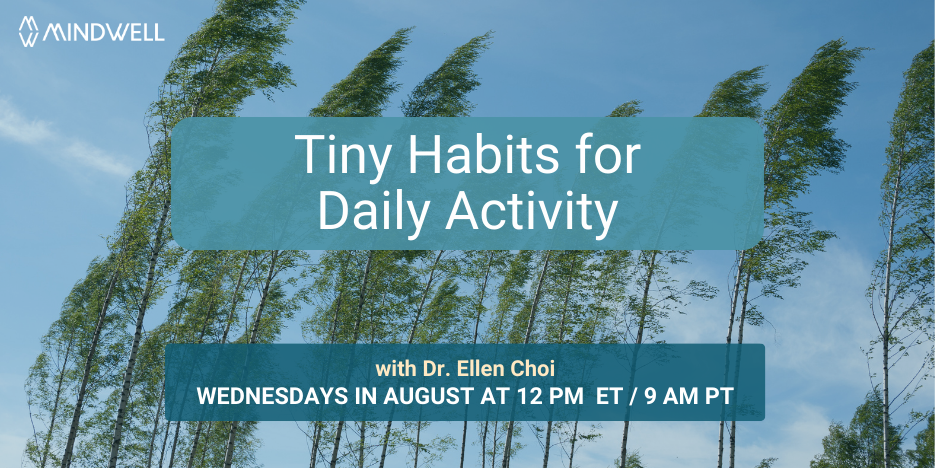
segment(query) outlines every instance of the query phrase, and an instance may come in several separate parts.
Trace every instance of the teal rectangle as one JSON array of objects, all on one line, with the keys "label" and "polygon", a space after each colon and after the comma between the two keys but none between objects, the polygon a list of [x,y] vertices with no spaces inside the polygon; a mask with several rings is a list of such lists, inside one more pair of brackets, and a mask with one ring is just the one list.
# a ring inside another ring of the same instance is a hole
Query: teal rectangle
[{"label": "teal rectangle", "polygon": [[[188,118],[179,123],[172,132],[172,227],[174,238],[184,248],[225,250],[288,249],[723,249],[748,249],[761,239],[763,228],[763,132],[755,120],[743,118]],[[413,152],[435,152],[439,158],[425,155],[413,157]]]},{"label": "teal rectangle", "polygon": [[[511,420],[520,421],[569,420],[602,421],[762,421],[765,416],[765,348],[762,344],[724,345],[707,344],[589,345],[561,344],[514,345],[475,345],[453,344],[417,345],[373,345],[229,344],[221,345],[171,344],[166,347],[166,379],[165,404],[167,420],[202,421],[260,421],[381,420],[418,421]],[[379,375],[392,369],[395,375]]]}]

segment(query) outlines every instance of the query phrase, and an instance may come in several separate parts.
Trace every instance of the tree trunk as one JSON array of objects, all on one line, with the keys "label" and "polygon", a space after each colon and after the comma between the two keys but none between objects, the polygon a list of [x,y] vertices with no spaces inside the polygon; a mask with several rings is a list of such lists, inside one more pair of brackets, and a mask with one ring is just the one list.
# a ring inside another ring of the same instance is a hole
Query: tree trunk
[{"label": "tree trunk", "polygon": [[198,422],[192,444],[192,447],[187,465],[187,468],[192,468],[194,464],[194,460],[196,455],[197,450],[201,431],[203,423],[202,421],[198,421]]},{"label": "tree trunk", "polygon": [[235,314],[241,286],[242,286],[243,275],[245,271],[250,256],[248,252],[245,256],[244,261],[239,273],[237,283],[234,289],[232,298],[231,309],[228,315],[228,318],[226,322],[224,331],[220,343],[224,345],[227,341],[231,323],[232,323],[234,314]]},{"label": "tree trunk", "polygon": [[[476,345],[479,331],[479,325],[481,318],[481,314],[483,310],[483,304],[486,292],[486,288],[489,280],[492,266],[493,252],[488,251],[488,262],[485,271],[484,281],[480,291],[472,345]],[[464,468],[464,462],[466,447],[466,442],[468,422],[465,419],[463,427],[460,460],[459,468]],[[470,376],[468,386],[470,386],[471,377]],[[465,412],[467,412],[467,408],[465,408]],[[483,468],[483,460],[481,465]]]},{"label": "tree trunk", "polygon": [[161,450],[159,463],[159,467],[162,468],[167,444],[168,442],[168,438],[171,427],[171,422],[167,421],[166,428],[162,444],[161,445]]},{"label": "tree trunk", "polygon": [[[344,292],[342,287],[335,302],[331,331],[329,333],[329,343],[334,344],[336,340],[336,334],[338,322],[338,316],[344,297]],[[323,422],[317,420],[314,434],[312,452],[310,462],[310,468],[314,468],[317,463],[321,434],[323,427]],[[342,264],[338,277],[343,277],[346,271],[348,261],[347,256]]]},{"label": "tree trunk", "polygon": [[418,468],[418,460],[420,443],[421,429],[421,421],[417,422],[416,440],[415,445],[416,447],[414,459],[414,464],[413,468]]},{"label": "tree trunk", "polygon": [[383,468],[384,466],[387,453],[388,443],[390,436],[391,432],[392,420],[387,422],[386,429],[382,446],[381,454],[379,463],[379,467]]},{"label": "tree trunk", "polygon": [[55,422],[59,405],[64,378],[74,339],[74,334],[69,340],[65,355],[63,359],[62,369],[59,374],[53,408],[51,412],[51,417],[44,443],[40,467],[45,468],[50,449],[52,434],[55,427]]},{"label": "tree trunk", "polygon": [[134,336],[128,361],[124,376],[121,397],[117,412],[111,449],[109,468],[116,468],[119,451],[122,440],[122,433],[127,407],[132,386],[132,379],[141,338],[144,318],[148,309],[155,282],[155,271],[159,256],[165,244],[164,236],[170,205],[170,200],[168,196],[163,205],[162,214],[157,229],[148,267],[147,280],[139,307]]},{"label": "tree trunk", "polygon": [[[202,327],[199,333],[197,343],[202,345],[207,328],[207,325],[211,322],[217,307],[217,296],[221,287],[222,275],[220,270],[215,278],[213,296],[208,312],[205,316]],[[192,468],[193,466],[203,425],[203,421],[198,421],[187,465],[187,468]]]},{"label": "tree trunk", "polygon": [[[408,337],[407,344],[411,345],[413,343],[415,334],[427,296],[433,282],[436,269],[444,250],[440,250],[436,257],[431,269],[429,278],[424,289],[416,315]],[[387,449],[391,432],[392,420],[388,421],[382,448],[381,451],[381,456],[379,464],[379,468],[384,468]],[[415,457],[417,461],[419,448],[416,445],[415,452]],[[391,408],[391,416],[393,410]]]},{"label": "tree trunk", "polygon": [[178,440],[180,425],[181,421],[177,421],[177,422],[173,439],[173,442],[170,454],[170,458],[168,468],[172,468],[174,464],[174,458],[176,450]]},{"label": "tree trunk", "polygon": [[[359,328],[362,318],[362,314],[366,299],[366,290],[370,272],[371,272],[372,261],[374,254],[374,250],[369,250],[368,256],[361,287],[359,300],[356,313],[356,318],[352,343],[356,343],[359,338]],[[332,456],[330,463],[330,468],[335,468],[337,463],[341,437],[344,425],[344,421],[339,421],[338,423]],[[351,377],[348,374],[348,379]]]},{"label": "tree trunk", "polygon": [[482,434],[482,453],[481,468],[485,468],[486,458],[486,442],[488,429],[489,425],[489,421],[484,421],[484,428]]},{"label": "tree trunk", "polygon": [[338,457],[341,437],[344,425],[344,421],[339,421],[337,426],[335,440],[331,460],[329,464],[330,468],[335,468],[337,464]]},{"label": "tree trunk", "polygon": [[493,440],[492,454],[491,461],[491,468],[494,468],[496,462],[497,454],[497,435],[499,423],[498,425],[499,421],[495,421],[494,427]]},{"label": "tree trunk", "polygon": [[[564,297],[562,312],[559,329],[558,343],[562,343],[564,336],[564,330],[566,319],[569,299],[573,284],[574,283],[571,277],[569,277],[566,286]],[[550,418],[547,424],[546,437],[544,447],[543,468],[547,468],[550,454],[551,436],[553,422],[551,418],[553,406],[550,403]],[[577,265],[577,258],[572,268],[573,274]],[[553,377],[553,384],[555,380],[555,377]]]},{"label": "tree trunk", "polygon": [[465,419],[463,426],[462,440],[459,467],[463,468],[465,455],[466,443],[467,429],[468,423]]},{"label": "tree trunk", "polygon": [[[743,297],[741,307],[741,313],[738,326],[738,345],[741,345],[743,341],[743,333],[746,313],[748,304],[747,300],[750,285],[751,273],[747,272],[744,282],[743,293]],[[736,409],[738,402],[735,400],[734,408],[731,419],[729,447],[729,468],[734,468],[735,452],[736,424]],[[740,366],[742,355],[742,348],[738,348],[734,377],[734,388],[738,388]]]},{"label": "tree trunk", "polygon": [[108,287],[91,342],[85,363],[82,381],[80,385],[65,450],[62,459],[61,468],[70,468],[75,440],[76,438],[88,383],[92,368],[93,361],[99,341],[104,322],[112,299],[113,290],[119,277],[120,269],[119,259],[113,274],[109,282]]},{"label": "tree trunk", "polygon": [[548,464],[550,450],[551,440],[551,436],[553,421],[549,420],[547,423],[546,433],[544,447],[543,468],[547,468]]},{"label": "tree trunk", "polygon": [[882,339],[883,365],[883,446],[884,468],[890,468],[889,419],[890,408],[889,389],[889,348],[891,308],[890,295],[895,224],[897,216],[898,201],[901,188],[902,160],[902,152],[897,160],[896,183],[894,189],[889,216],[889,223],[887,243],[887,253],[885,270],[884,293],[882,304],[884,316]]},{"label": "tree trunk", "polygon": [[[245,254],[243,263],[238,275],[238,279],[231,298],[231,308],[226,321],[220,344],[226,344],[231,324],[235,313],[244,274],[250,255],[249,251]],[[196,454],[201,432],[204,423],[200,420],[197,425],[190,455],[188,464],[188,468],[192,468]],[[199,342],[202,342],[209,316],[206,319],[203,325]],[[207,446],[205,443],[202,452],[202,460],[204,459]],[[209,432],[211,427],[209,423]]]},{"label": "tree trunk", "polygon": [[[536,310],[540,297],[543,283],[550,259],[551,251],[548,251],[545,258],[538,282],[531,309],[524,341],[524,345],[528,344],[530,339],[534,323]],[[502,468],[509,468],[511,445],[515,421],[511,420],[508,425],[507,434],[502,465]]]},{"label": "tree trunk", "polygon": [[577,437],[577,433],[578,421],[576,420],[574,424],[573,434],[571,440],[571,449],[569,453],[569,463],[568,468],[573,468],[573,460],[575,449],[575,445]]},{"label": "tree trunk", "polygon": [[[643,287],[643,294],[641,303],[640,318],[636,340],[634,344],[636,345],[634,352],[629,381],[628,393],[633,393],[633,383],[635,378],[636,366],[639,353],[639,345],[642,344],[642,340],[646,321],[649,292],[655,267],[655,259],[659,251],[653,250],[650,256],[650,261]],[[628,436],[630,423],[629,416],[630,407],[627,406],[621,445],[620,468],[626,468],[626,463]]]},{"label": "tree trunk", "polygon": [[316,424],[313,439],[313,443],[310,464],[310,468],[315,468],[317,462],[317,458],[322,427],[322,422],[316,422]]},{"label": "tree trunk", "polygon": [[366,433],[366,421],[361,421],[361,437],[360,442],[359,455],[358,468],[364,468],[365,447]]},{"label": "tree trunk", "polygon": [[[740,258],[738,264],[734,289],[732,294],[730,315],[726,344],[730,346],[732,339],[732,331],[735,317],[737,302],[739,297],[742,274],[745,258],[746,251],[740,251]],[[719,424],[718,459],[717,468],[722,468],[723,464],[723,452],[724,432],[725,422],[724,424],[723,404],[722,409],[721,420]],[[729,349],[725,349],[725,387],[729,369]]]},{"label": "tree trunk", "polygon": [[[202,446],[201,457],[199,466],[202,468],[204,467],[205,460],[208,447],[208,443],[203,443]],[[212,429],[213,423],[214,422],[209,422],[208,424],[207,433],[210,434]]]},{"label": "tree trunk", "polygon": [[160,417],[162,410],[162,404],[164,399],[165,387],[165,381],[163,380],[162,388],[160,395],[154,420],[154,424],[151,437],[150,445],[147,458],[147,468],[151,468],[152,464],[152,459],[154,452],[154,447],[156,435],[158,429]]},{"label": "tree trunk", "polygon": [[[277,249],[272,252],[267,278],[265,281],[260,303],[257,309],[249,341],[249,345],[255,343],[259,332],[259,325],[268,297],[268,293],[272,280],[275,275],[275,267],[279,254]],[[239,425],[239,421],[233,421],[229,432],[223,467],[227,468],[231,467],[237,432]]]}]

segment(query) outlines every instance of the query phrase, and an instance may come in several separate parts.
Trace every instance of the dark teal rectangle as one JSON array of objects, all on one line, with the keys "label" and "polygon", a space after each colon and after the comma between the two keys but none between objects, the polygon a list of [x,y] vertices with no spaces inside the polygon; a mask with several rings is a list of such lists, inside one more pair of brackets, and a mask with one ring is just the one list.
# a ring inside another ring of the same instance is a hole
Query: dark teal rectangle
[{"label": "dark teal rectangle", "polygon": [[[763,231],[763,132],[755,120],[743,118],[188,118],[174,128],[172,138],[172,228],[175,240],[187,249],[675,249],[746,249],[758,243]],[[434,156],[411,155],[438,149],[438,174]],[[496,172],[479,174],[478,153],[482,167]]]},{"label": "dark teal rectangle", "polygon": [[[389,420],[424,421],[503,420],[530,421],[557,420],[616,421],[629,420],[652,421],[759,421],[765,418],[765,347],[760,344],[726,345],[703,344],[595,345],[475,345],[449,344],[423,345],[311,345],[289,344],[261,345],[230,344],[220,345],[169,344],[166,349],[166,414],[168,420],[241,421]],[[376,365],[392,364],[401,362],[396,376],[380,376]],[[358,399],[358,389],[371,390],[374,400]],[[482,375],[485,363],[494,374],[502,369],[503,375]],[[532,369],[535,375],[514,376],[514,370],[527,373]],[[424,375],[432,368],[445,375]],[[344,387],[346,402],[336,397]],[[603,388],[604,399],[598,404],[598,391]],[[488,388],[493,401],[483,400]],[[312,387],[318,403],[308,396]],[[391,388],[397,401],[387,399]],[[656,398],[650,402],[650,387]]]}]

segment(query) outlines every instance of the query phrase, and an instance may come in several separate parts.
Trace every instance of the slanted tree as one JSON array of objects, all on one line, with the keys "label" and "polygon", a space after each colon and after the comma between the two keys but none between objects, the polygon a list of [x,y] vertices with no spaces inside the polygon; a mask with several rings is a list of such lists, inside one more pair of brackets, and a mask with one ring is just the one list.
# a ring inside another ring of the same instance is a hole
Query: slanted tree
[{"label": "slanted tree", "polygon": [[[473,314],[469,321],[473,321],[473,330],[469,331],[472,345],[476,345],[481,334],[480,326],[486,315],[488,308],[485,304],[506,267],[509,257],[509,252],[505,251],[488,250],[484,251],[465,251],[461,258],[462,265],[458,268],[462,279],[473,286],[474,293],[469,300],[470,304],[469,310]],[[466,419],[463,424],[459,468],[464,468],[468,424]],[[469,377],[468,387],[472,378]]]},{"label": "slanted tree", "polygon": [[[417,291],[418,302],[407,341],[408,344],[418,343],[425,344],[456,341],[463,324],[460,312],[463,308],[464,298],[458,295],[459,284],[454,280],[457,258],[453,253],[441,250],[437,251],[429,251],[421,255],[421,268],[415,269],[421,291]],[[415,426],[415,440],[409,439],[413,454],[413,468],[418,468],[420,453],[424,451],[429,455],[428,463],[438,460],[455,442],[451,436],[439,436],[427,444],[422,443],[421,433],[430,423],[420,420],[408,426]]]},{"label": "slanted tree", "polygon": [[[742,343],[743,326],[748,320],[754,324],[764,323],[762,314],[752,302],[759,297],[781,298],[780,293],[783,288],[798,286],[799,275],[807,264],[801,257],[819,251],[834,233],[813,229],[807,214],[794,209],[796,198],[809,190],[810,178],[826,171],[834,173],[841,170],[848,145],[836,136],[836,130],[830,125],[844,105],[844,99],[857,85],[846,80],[863,54],[863,48],[847,48],[842,38],[828,42],[819,48],[804,69],[791,83],[775,104],[763,115],[761,124],[764,128],[764,208],[765,212],[763,240],[751,249],[737,252],[732,272],[732,284],[727,340],[730,345],[735,321],[738,325],[738,344]],[[759,99],[766,87],[755,82],[760,78],[760,69],[754,69],[734,76],[736,83],[717,87],[703,110],[706,116],[760,117]],[[729,467],[734,468],[736,422],[731,420],[730,431]],[[719,423],[718,468],[724,466],[724,421]]]},{"label": "slanted tree", "polygon": [[[538,342],[559,344],[569,342],[578,326],[583,320],[583,313],[593,285],[594,279],[590,265],[596,255],[596,251],[560,251],[554,253],[554,259],[544,291],[546,305],[543,309],[544,329],[542,339]],[[550,418],[546,423],[543,446],[543,467],[547,468],[552,444],[553,422]],[[578,437],[577,430],[577,421],[574,421],[570,457],[573,461],[574,445]]]},{"label": "slanted tree", "polygon": [[[278,336],[284,320],[290,318],[297,306],[295,300],[283,300],[285,294],[283,290],[285,285],[294,286],[297,279],[293,276],[285,281],[276,278],[283,272],[294,269],[307,260],[307,253],[300,251],[286,251],[274,250],[263,256],[265,276],[258,284],[260,299],[252,318],[250,327],[242,338],[244,343],[249,344],[273,342]],[[224,468],[230,468],[233,462],[238,434],[239,421],[235,421],[230,424],[229,428],[223,465]],[[276,305],[286,305],[277,310]]]},{"label": "slanted tree", "polygon": [[[233,116],[245,98],[260,90],[269,96],[272,91],[292,84],[289,68],[273,59],[287,42],[284,32],[301,0],[284,0],[265,2],[250,2],[227,0],[219,3],[216,14],[204,22],[200,30],[189,38],[170,67],[160,91],[159,98],[151,107],[149,132],[155,141],[144,168],[133,177],[128,185],[128,206],[109,248],[118,259],[106,291],[112,291],[119,278],[126,275],[138,288],[136,305],[137,329],[131,342],[120,399],[117,407],[108,466],[116,466],[123,435],[124,425],[142,333],[142,320],[163,287],[160,282],[171,270],[173,249],[169,224],[170,199],[169,170],[169,152],[171,129],[181,118],[199,116]],[[78,390],[77,401],[61,464],[65,468],[71,465],[82,413],[100,335],[98,326],[85,359],[85,370]],[[106,292],[98,320],[99,324],[106,322],[110,301]],[[144,268],[127,268],[127,263],[134,263]]]},{"label": "slanted tree", "polygon": [[[904,73],[905,83],[890,127],[891,141],[886,150],[886,170],[881,186],[882,193],[880,223],[885,230],[886,246],[874,266],[873,277],[867,293],[878,332],[867,354],[870,359],[879,344],[882,360],[882,402],[884,441],[884,467],[892,468],[888,433],[892,414],[910,401],[925,379],[931,376],[933,365],[933,242],[931,236],[933,217],[933,136],[935,69],[932,43],[927,48],[915,56],[909,69]],[[920,347],[923,357],[918,364],[919,370],[897,391],[891,392],[890,372],[904,359]],[[909,424],[895,427],[899,438],[913,425],[923,420],[934,412],[927,403],[924,412],[914,412]]]},{"label": "slanted tree", "polygon": [[[628,383],[628,392],[632,393],[642,343],[654,343],[664,330],[664,322],[672,312],[683,314],[689,297],[696,297],[707,300],[716,296],[717,290],[704,282],[692,280],[682,286],[668,273],[671,267],[686,263],[688,252],[648,250],[637,252],[632,265],[632,273],[626,276],[630,281],[629,289],[624,286],[625,294],[621,297],[620,310],[623,316],[615,320],[619,341],[635,345]],[[621,444],[620,460],[629,460],[627,452],[630,425],[629,412],[625,418]]]},{"label": "slanted tree", "polygon": [[[598,287],[599,295],[596,299],[600,308],[606,298],[610,304],[616,302],[622,316],[613,321],[618,337],[613,340],[636,345],[629,379],[631,392],[635,375],[640,345],[662,333],[664,326],[662,322],[672,310],[685,313],[678,308],[685,305],[683,296],[692,296],[709,299],[715,296],[716,290],[703,282],[691,281],[682,289],[677,288],[674,281],[668,274],[668,267],[687,262],[688,252],[648,250],[636,253],[631,262],[630,253],[607,255],[601,267],[602,285]],[[710,99],[705,111],[714,112],[713,105],[722,101],[739,99],[736,95],[746,91],[747,75],[742,71],[716,86],[712,95],[718,97]],[[608,117],[637,117],[643,110],[638,99],[624,103],[614,109]],[[624,460],[623,467],[630,461],[627,450],[630,427],[629,414],[626,415],[621,441],[621,450],[619,460]],[[570,440],[576,441],[576,429]],[[629,272],[622,269],[625,265],[630,267]],[[572,444],[571,456],[575,451]],[[631,285],[634,289],[628,290]]]},{"label": "slanted tree", "polygon": [[[507,254],[502,279],[496,290],[496,306],[493,310],[483,338],[484,343],[491,344],[509,343],[511,332],[519,314],[528,303],[528,297],[525,288],[533,273],[534,251],[520,251],[515,254]],[[478,427],[481,451],[481,466],[487,466],[487,456],[490,456],[490,467],[495,468],[497,461],[497,456],[505,446],[503,439],[507,423],[498,421],[491,421],[489,415]],[[511,448],[514,452],[520,448],[522,444],[514,444]]]},{"label": "slanted tree", "polygon": [[[529,259],[538,264],[538,273],[523,307],[515,314],[512,328],[507,337],[511,343],[521,343],[525,345],[529,344],[533,338],[533,334],[537,324],[536,320],[539,305],[553,252],[549,251],[542,251],[533,256],[517,256],[517,260]],[[508,468],[511,458],[515,452],[512,443],[515,427],[515,421],[511,420],[507,425],[503,453],[502,468]],[[528,274],[531,270],[528,265],[520,269]]]},{"label": "slanted tree", "polygon": [[[343,79],[334,85],[322,98],[319,104],[309,111],[310,117],[379,117],[386,108],[392,95],[402,86],[394,80],[396,71],[402,64],[400,53],[410,43],[409,35],[413,28],[398,29],[390,38],[370,53]],[[344,427],[344,421],[339,421],[336,426],[330,466],[334,467],[337,463],[340,445],[340,440]],[[314,467],[318,454],[318,448],[322,433],[322,427],[315,427],[310,465]],[[361,301],[366,300],[361,295]],[[342,303],[345,298],[341,296]],[[358,314],[363,313],[361,309]]]},{"label": "slanted tree", "polygon": [[[88,269],[87,276],[76,284],[64,301],[60,315],[41,339],[42,351],[30,369],[25,385],[27,401],[34,427],[39,423],[39,428],[27,442],[24,460],[40,468],[60,464],[61,456],[67,437],[67,423],[72,416],[76,406],[69,397],[79,390],[83,376],[87,375],[86,389],[90,398],[84,401],[86,410],[95,407],[98,391],[113,384],[119,362],[125,351],[127,319],[125,314],[108,314],[97,330],[101,309],[115,266],[115,256],[102,259],[94,259]],[[96,343],[101,351],[94,353],[90,374],[84,374],[83,367],[86,363],[82,356],[88,355],[90,343]],[[118,282],[110,293],[120,303],[124,287]],[[97,340],[92,339],[97,332]]]}]

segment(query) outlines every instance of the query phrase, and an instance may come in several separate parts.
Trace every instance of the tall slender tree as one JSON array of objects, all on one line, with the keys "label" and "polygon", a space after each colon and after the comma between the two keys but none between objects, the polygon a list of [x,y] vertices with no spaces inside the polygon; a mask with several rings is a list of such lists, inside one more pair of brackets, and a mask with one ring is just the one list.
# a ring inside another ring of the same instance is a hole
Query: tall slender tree
[{"label": "tall slender tree", "polygon": [[[128,206],[110,247],[118,259],[106,290],[112,292],[120,277],[127,276],[138,285],[137,321],[139,333],[134,334],[124,374],[123,388],[114,423],[109,466],[116,466],[132,384],[136,357],[142,337],[141,327],[145,314],[161,290],[160,277],[173,262],[163,254],[173,252],[169,230],[170,195],[169,174],[169,142],[172,127],[183,118],[195,116],[231,116],[237,111],[245,98],[260,90],[269,96],[272,91],[292,84],[287,66],[273,60],[287,41],[284,32],[301,0],[285,0],[266,2],[250,2],[227,0],[219,3],[216,14],[204,22],[201,29],[186,42],[167,73],[158,99],[151,108],[150,134],[155,140],[151,154],[144,167],[128,184]],[[71,466],[74,449],[100,335],[98,326],[85,359],[85,369],[61,463],[62,468]],[[106,292],[97,323],[105,323],[111,301],[110,293]],[[149,268],[127,268],[128,263],[135,263]]]},{"label": "tall slender tree", "polygon": [[[85,278],[78,282],[64,301],[60,316],[41,339],[42,351],[29,371],[25,386],[30,413],[34,426],[38,422],[41,426],[27,442],[25,457],[30,463],[41,468],[61,463],[61,455],[68,437],[67,424],[77,406],[68,396],[78,392],[83,382],[90,398],[83,402],[86,409],[94,407],[98,391],[114,383],[118,364],[124,353],[127,339],[125,329],[127,322],[125,314],[109,314],[99,323],[101,309],[115,266],[115,256],[93,260]],[[96,343],[102,351],[94,353],[89,374],[82,371],[88,362],[80,357],[90,354],[90,343]],[[122,297],[123,285],[118,282],[110,296]]]},{"label": "tall slender tree", "polygon": [[[270,306],[274,304],[284,296],[282,280],[277,279],[278,275],[288,270],[292,270],[307,259],[307,255],[300,251],[284,251],[274,250],[263,256],[266,272],[262,281],[258,284],[260,295],[249,330],[245,334],[243,341],[247,344],[272,342],[278,335],[285,317],[281,315],[273,315]],[[240,422],[235,420],[229,427],[223,464],[223,468],[228,468],[232,466]],[[285,311],[290,315],[297,306],[292,302],[285,307]],[[285,282],[294,284],[295,278],[290,278]]]},{"label": "tall slender tree", "polygon": [[[473,330],[469,331],[472,345],[476,346],[481,335],[481,324],[487,314],[488,308],[485,304],[494,288],[507,265],[509,253],[505,251],[486,250],[488,251],[466,251],[461,259],[463,263],[459,269],[462,279],[474,286],[474,293],[471,297],[469,310],[472,311]],[[468,423],[466,419],[463,423],[459,467],[463,468],[466,449]],[[468,385],[470,387],[470,377]]]},{"label": "tall slender tree", "polygon": [[[394,80],[396,71],[403,62],[400,53],[410,43],[409,35],[413,28],[398,29],[390,38],[370,53],[343,79],[334,85],[322,98],[319,104],[309,111],[310,117],[379,117],[388,106],[391,97],[402,86]],[[337,462],[340,445],[340,440],[344,427],[344,421],[338,421],[336,428],[330,466],[334,467]],[[322,427],[315,427],[310,466],[314,467],[318,454],[318,448],[322,433]],[[361,318],[362,310],[358,310],[357,320]],[[344,303],[344,297],[340,294],[339,299]]]},{"label": "tall slender tree", "polygon": [[[898,440],[909,427],[895,427],[898,432],[890,435],[892,414],[910,401],[922,382],[931,375],[933,358],[932,342],[933,338],[933,242],[931,238],[933,218],[933,139],[935,68],[932,43],[915,56],[909,69],[904,73],[905,83],[890,127],[891,141],[886,150],[886,170],[881,186],[882,193],[880,223],[886,233],[886,247],[875,264],[872,281],[867,292],[877,329],[877,337],[872,341],[871,354],[879,344],[882,359],[883,467],[898,466],[893,462],[891,440]],[[920,346],[924,357],[919,364],[918,372],[897,391],[891,392],[890,371]],[[917,423],[933,413],[928,407],[924,412],[914,412],[911,423]]]},{"label": "tall slender tree", "polygon": [[[734,322],[738,322],[738,343],[742,343],[742,327],[748,320],[755,324],[762,323],[762,313],[752,304],[757,297],[771,297],[779,299],[782,288],[797,287],[800,273],[807,264],[801,257],[821,250],[833,233],[813,229],[807,213],[796,211],[795,200],[808,191],[811,177],[826,171],[834,173],[841,170],[848,145],[836,136],[836,130],[830,125],[845,104],[844,99],[857,85],[847,80],[865,48],[847,48],[843,38],[826,43],[818,49],[804,69],[791,83],[775,104],[764,114],[761,122],[764,129],[764,208],[765,212],[763,240],[751,249],[736,252],[736,261],[732,269],[733,283],[727,341],[730,345]],[[758,98],[766,88],[756,83],[759,78],[759,69],[754,69],[735,86],[716,88],[711,100],[727,103],[723,105],[706,104],[704,111],[718,109],[721,116],[759,117]],[[736,422],[731,420],[730,431],[729,467],[734,468],[736,432]],[[724,420],[719,425],[718,468],[723,466]],[[735,99],[726,99],[731,93],[718,93],[719,89],[725,91],[736,88],[742,97]],[[749,294],[758,285],[759,290]]]},{"label": "tall slender tree", "polygon": [[[581,321],[593,280],[589,266],[597,252],[592,251],[561,251],[555,253],[550,276],[545,288],[545,294],[550,298],[546,300],[547,306],[543,309],[545,328],[541,342],[559,344],[568,342]],[[546,422],[545,437],[543,444],[543,468],[547,468],[552,445],[553,422],[551,418]],[[576,434],[571,437],[576,438]]]},{"label": "tall slender tree", "polygon": [[[510,335],[512,342],[517,343],[521,342],[525,345],[529,344],[533,336],[533,332],[536,326],[536,317],[545,282],[553,252],[551,251],[543,251],[541,255],[540,265],[537,277],[533,287],[534,288],[528,308],[524,308],[517,316],[520,320],[514,322],[514,328]],[[513,453],[512,440],[514,434],[515,422],[511,419],[507,425],[506,432],[506,437],[503,456],[502,467],[508,468]],[[521,332],[524,324],[525,332]]]}]

